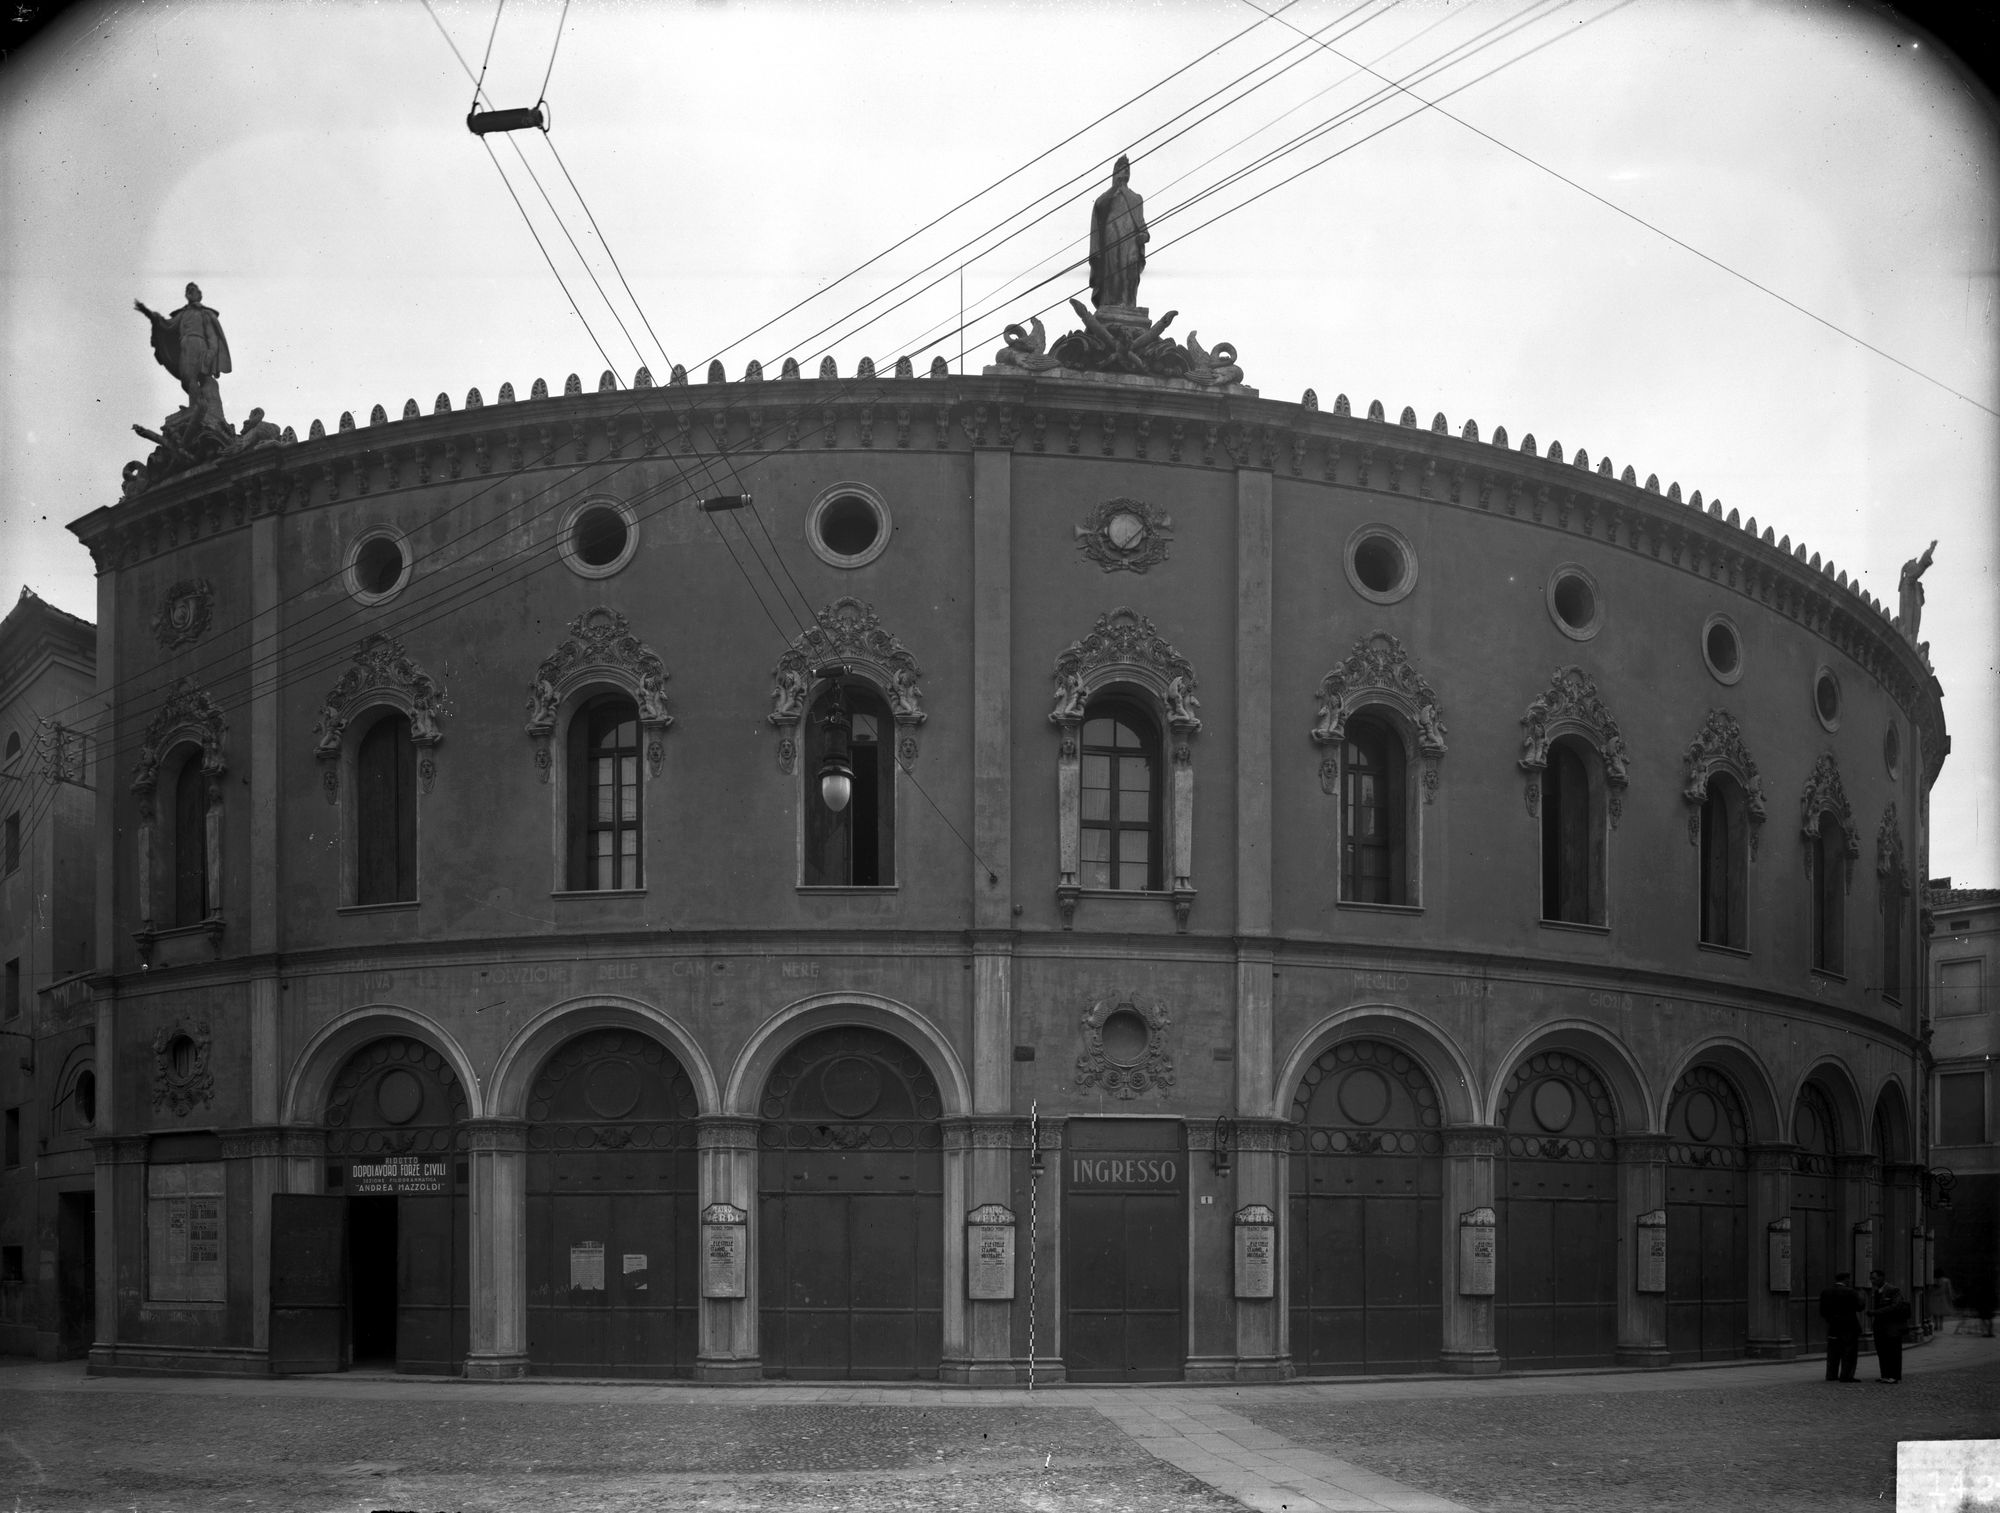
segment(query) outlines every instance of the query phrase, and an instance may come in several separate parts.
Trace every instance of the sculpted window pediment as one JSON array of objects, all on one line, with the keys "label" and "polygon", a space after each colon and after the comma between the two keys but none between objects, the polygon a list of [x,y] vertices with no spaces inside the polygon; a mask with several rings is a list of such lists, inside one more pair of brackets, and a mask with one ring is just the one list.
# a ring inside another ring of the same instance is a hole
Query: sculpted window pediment
[{"label": "sculpted window pediment", "polygon": [[1548,689],[1535,699],[1520,721],[1524,734],[1519,765],[1528,775],[1527,802],[1530,815],[1539,814],[1541,773],[1547,769],[1552,743],[1565,736],[1575,737],[1595,751],[1603,763],[1604,779],[1610,790],[1608,806],[1611,823],[1615,829],[1622,814],[1622,792],[1628,784],[1628,755],[1619,728],[1589,676],[1579,666],[1558,668]]},{"label": "sculpted window pediment", "polygon": [[1845,794],[1834,755],[1827,753],[1819,757],[1801,797],[1801,830],[1808,876],[1812,870],[1814,853],[1822,832],[1822,819],[1830,814],[1837,821],[1842,838],[1846,867],[1846,885],[1851,889],[1853,868],[1861,853],[1851,808]]},{"label": "sculpted window pediment", "polygon": [[1330,794],[1337,790],[1338,754],[1351,715],[1370,707],[1387,709],[1401,720],[1424,763],[1422,778],[1425,804],[1433,801],[1439,782],[1438,764],[1447,749],[1440,705],[1435,691],[1410,660],[1398,638],[1378,630],[1358,641],[1345,660],[1323,678],[1319,687],[1320,708],[1310,738],[1327,753],[1321,765],[1321,788]]},{"label": "sculpted window pediment", "polygon": [[374,633],[359,643],[353,661],[324,700],[316,730],[315,757],[322,765],[322,782],[329,804],[338,800],[340,764],[352,720],[367,709],[379,705],[394,707],[409,719],[411,744],[418,750],[417,769],[423,793],[431,792],[436,774],[435,752],[442,739],[442,723],[449,713],[449,699],[444,688],[405,654],[398,640],[385,633]]},{"label": "sculpted window pediment", "polygon": [[[217,701],[191,677],[181,678],[144,732],[130,787],[138,800],[138,867],[140,927],[132,934],[146,963],[162,929],[198,923],[218,955],[223,927],[223,860],[221,828],[225,793],[227,722]],[[186,746],[195,750],[176,762],[163,825],[157,795],[162,767]],[[193,902],[183,903],[182,884],[191,885]],[[186,786],[198,763],[199,789]],[[184,910],[200,915],[199,920],[182,917]]]},{"label": "sculpted window pediment", "polygon": [[1710,780],[1717,772],[1728,774],[1742,788],[1750,826],[1750,850],[1754,857],[1760,831],[1768,815],[1757,766],[1748,751],[1739,725],[1727,711],[1711,710],[1696,739],[1688,747],[1684,755],[1685,773],[1683,796],[1690,808],[1689,825],[1690,844],[1699,844],[1702,807],[1707,800]]},{"label": "sculpted window pediment", "polygon": [[589,686],[609,684],[633,698],[645,737],[645,759],[650,774],[657,777],[665,764],[664,735],[674,722],[666,701],[666,684],[670,676],[660,657],[631,632],[625,615],[600,605],[571,620],[566,639],[541,663],[530,686],[526,731],[534,744],[539,780],[549,783],[553,762],[551,747],[561,711],[566,703]]},{"label": "sculpted window pediment", "polygon": [[202,771],[212,779],[219,779],[227,769],[223,749],[228,733],[227,721],[215,699],[189,676],[176,682],[174,689],[148,726],[141,743],[140,756],[133,773],[132,791],[141,797],[143,807],[156,791],[161,763],[166,754],[182,742],[192,742],[201,748]]},{"label": "sculpted window pediment", "polygon": [[797,731],[811,700],[819,669],[836,664],[872,682],[881,690],[896,728],[896,761],[907,772],[918,756],[917,731],[927,721],[918,680],[924,675],[910,651],[882,624],[872,606],[854,597],[841,597],[817,612],[814,625],[801,634],[780,658],[773,671],[772,708],[766,719],[779,731],[778,760],[781,772],[792,773],[797,759]]}]

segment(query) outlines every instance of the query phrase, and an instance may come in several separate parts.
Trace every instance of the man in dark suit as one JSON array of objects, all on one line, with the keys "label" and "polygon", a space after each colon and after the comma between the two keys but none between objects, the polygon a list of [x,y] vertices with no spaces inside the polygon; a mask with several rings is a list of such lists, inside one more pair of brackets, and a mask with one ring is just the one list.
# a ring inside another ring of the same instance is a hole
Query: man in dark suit
[{"label": "man in dark suit", "polygon": [[1833,1284],[1822,1291],[1819,1298],[1819,1312],[1827,1327],[1826,1380],[1853,1383],[1855,1377],[1863,1300],[1851,1285],[1851,1273],[1836,1273]]}]

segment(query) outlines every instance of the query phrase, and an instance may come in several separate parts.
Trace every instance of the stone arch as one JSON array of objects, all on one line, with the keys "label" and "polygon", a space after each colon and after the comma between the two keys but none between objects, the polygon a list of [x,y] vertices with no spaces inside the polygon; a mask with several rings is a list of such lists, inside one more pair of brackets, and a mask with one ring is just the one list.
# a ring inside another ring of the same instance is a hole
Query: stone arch
[{"label": "stone arch", "polygon": [[1703,1065],[1715,1068],[1734,1089],[1747,1122],[1747,1140],[1752,1144],[1790,1141],[1790,1107],[1781,1109],[1773,1080],[1759,1057],[1743,1042],[1717,1035],[1693,1045],[1670,1069],[1663,1083],[1669,1093],[1690,1070]]},{"label": "stone arch", "polygon": [[467,1055],[454,1038],[435,1020],[416,1011],[394,1004],[371,1004],[351,1010],[323,1026],[296,1056],[280,1102],[280,1120],[286,1124],[318,1124],[334,1081],[352,1056],[372,1041],[389,1036],[405,1036],[428,1045],[445,1059],[465,1093],[467,1119],[484,1117],[488,1111],[484,1089]]},{"label": "stone arch", "polygon": [[1441,1028],[1417,1013],[1393,1005],[1370,1003],[1354,1005],[1322,1018],[1299,1038],[1281,1069],[1272,1097],[1277,1116],[1289,1119],[1293,1098],[1307,1070],[1323,1053],[1341,1041],[1363,1038],[1386,1041],[1413,1057],[1429,1079],[1441,1102],[1446,1126],[1479,1122],[1479,1100],[1471,1066],[1459,1048]]},{"label": "stone arch", "polygon": [[[1909,1102],[1900,1078],[1893,1073],[1884,1078],[1874,1101],[1868,1137],[1864,1148],[1883,1162],[1907,1162],[1912,1160],[1913,1145]],[[1878,1138],[1878,1132],[1887,1139]]]},{"label": "stone arch", "polygon": [[880,995],[850,992],[812,995],[780,1008],[753,1031],[733,1065],[722,1099],[722,1111],[744,1118],[759,1118],[763,1088],[777,1062],[792,1045],[818,1030],[853,1025],[877,1028],[909,1046],[919,1056],[939,1088],[945,1118],[959,1117],[971,1112],[971,1083],[958,1055],[939,1027],[910,1006]]},{"label": "stone arch", "polygon": [[1590,1066],[1602,1080],[1612,1096],[1617,1132],[1624,1135],[1660,1129],[1662,1112],[1658,1109],[1636,1057],[1625,1044],[1598,1024],[1586,1020],[1566,1019],[1539,1024],[1519,1039],[1498,1060],[1495,1076],[1482,1095],[1482,1123],[1500,1124],[1510,1079],[1533,1056],[1551,1051],[1569,1052]]},{"label": "stone arch", "polygon": [[721,1095],[711,1065],[695,1037],[676,1020],[651,1004],[625,996],[600,994],[575,997],[546,1008],[518,1030],[497,1058],[485,1102],[493,1117],[523,1118],[532,1084],[550,1055],[574,1038],[599,1029],[628,1029],[657,1041],[674,1056],[694,1086],[701,1115],[721,1111]]},{"label": "stone arch", "polygon": [[1836,1119],[1836,1139],[1840,1150],[1846,1154],[1867,1150],[1869,1140],[1870,1116],[1864,1109],[1858,1087],[1851,1071],[1838,1057],[1827,1055],[1818,1059],[1807,1068],[1791,1089],[1787,1110],[1794,1108],[1808,1085],[1816,1085],[1824,1093]]}]

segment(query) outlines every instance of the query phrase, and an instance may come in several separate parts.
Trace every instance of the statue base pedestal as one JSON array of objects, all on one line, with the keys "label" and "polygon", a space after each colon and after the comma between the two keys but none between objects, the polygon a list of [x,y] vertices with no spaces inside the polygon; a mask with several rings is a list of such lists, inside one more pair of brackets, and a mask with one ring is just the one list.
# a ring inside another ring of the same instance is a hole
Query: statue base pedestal
[{"label": "statue base pedestal", "polygon": [[1124,304],[1108,304],[1094,307],[1093,312],[1098,319],[1108,325],[1148,329],[1151,325],[1150,312],[1146,307]]}]

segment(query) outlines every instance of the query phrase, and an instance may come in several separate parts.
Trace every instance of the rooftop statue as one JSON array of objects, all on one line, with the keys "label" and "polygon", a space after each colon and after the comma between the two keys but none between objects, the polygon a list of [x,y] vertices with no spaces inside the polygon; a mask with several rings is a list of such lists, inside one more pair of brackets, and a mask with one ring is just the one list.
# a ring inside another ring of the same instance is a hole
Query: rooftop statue
[{"label": "rooftop statue", "polygon": [[232,370],[229,348],[216,311],[202,304],[202,290],[191,281],[185,288],[186,305],[164,317],[136,300],[133,306],[151,322],[151,345],[156,361],[178,380],[188,396],[190,423],[206,428],[225,428],[226,423],[216,378]]},{"label": "rooftop statue", "polygon": [[1937,541],[1933,540],[1920,557],[1906,562],[1902,567],[1899,580],[1899,615],[1905,635],[1914,643],[1917,637],[1925,593],[1920,580],[1925,571],[1931,566]]},{"label": "rooftop statue", "polygon": [[1090,286],[1094,306],[1137,306],[1140,279],[1146,263],[1145,246],[1150,236],[1144,217],[1142,197],[1129,187],[1130,161],[1122,154],[1115,165],[1112,185],[1093,204],[1089,251]]}]

